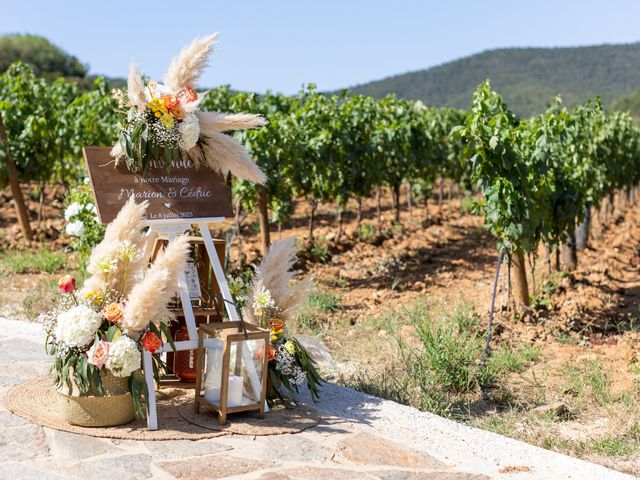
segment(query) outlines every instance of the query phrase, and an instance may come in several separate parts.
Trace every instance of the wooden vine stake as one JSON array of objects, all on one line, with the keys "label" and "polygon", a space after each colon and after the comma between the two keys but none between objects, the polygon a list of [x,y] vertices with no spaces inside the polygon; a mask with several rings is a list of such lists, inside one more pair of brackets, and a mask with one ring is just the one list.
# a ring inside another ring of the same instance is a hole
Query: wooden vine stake
[{"label": "wooden vine stake", "polygon": [[[5,152],[4,159],[8,174],[8,179],[16,212],[21,230],[25,239],[31,241],[33,236],[29,221],[29,215],[25,204],[22,190],[19,181],[17,169],[16,165],[11,155],[7,146],[5,146]],[[0,114],[0,143],[5,144],[7,137],[1,113]]]}]

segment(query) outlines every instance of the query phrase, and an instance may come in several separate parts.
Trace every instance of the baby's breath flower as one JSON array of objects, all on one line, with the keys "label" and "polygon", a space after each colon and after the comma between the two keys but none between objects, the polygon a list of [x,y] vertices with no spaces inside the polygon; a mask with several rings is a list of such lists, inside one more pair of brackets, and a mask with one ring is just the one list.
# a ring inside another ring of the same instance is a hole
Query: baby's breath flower
[{"label": "baby's breath flower", "polygon": [[181,140],[181,136],[177,128],[168,128],[163,125],[162,122],[155,121],[150,123],[149,124],[149,132],[153,137],[157,145],[161,147],[168,147],[177,149]]},{"label": "baby's breath flower", "polygon": [[282,344],[277,347],[276,354],[276,364],[275,368],[288,378],[291,385],[300,386],[305,381],[306,377],[305,373],[295,360],[293,354],[289,352],[285,344]]}]

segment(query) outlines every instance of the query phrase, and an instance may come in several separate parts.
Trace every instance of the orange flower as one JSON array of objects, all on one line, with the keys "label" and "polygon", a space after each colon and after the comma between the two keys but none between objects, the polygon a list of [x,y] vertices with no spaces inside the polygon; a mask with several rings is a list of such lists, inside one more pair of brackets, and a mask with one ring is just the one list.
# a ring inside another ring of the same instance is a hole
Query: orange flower
[{"label": "orange flower", "polygon": [[170,112],[173,117],[177,120],[183,120],[185,116],[185,112],[183,108],[178,103],[178,105],[171,109]]},{"label": "orange flower", "polygon": [[[269,345],[268,357],[268,361],[270,362],[274,360],[276,355],[276,351],[273,347],[273,346]],[[256,354],[256,358],[259,360],[263,360],[264,358],[264,346],[261,346],[259,350],[258,350]]]},{"label": "orange flower", "polygon": [[141,341],[142,344],[145,349],[152,353],[154,353],[158,350],[162,348],[163,344],[162,339],[156,334],[149,330],[145,334]]},{"label": "orange flower", "polygon": [[285,323],[283,320],[279,319],[274,319],[270,321],[270,327],[273,332],[276,332],[281,330],[285,327]]},{"label": "orange flower", "polygon": [[72,293],[76,288],[75,282],[74,278],[70,275],[66,275],[59,279],[58,285],[60,289],[63,293]]},{"label": "orange flower", "polygon": [[178,106],[179,102],[178,98],[173,95],[168,94],[162,96],[162,100],[164,101],[164,105],[167,110],[171,110],[177,106]]},{"label": "orange flower", "polygon": [[185,98],[187,102],[188,103],[192,102],[196,100],[197,100],[198,96],[197,92],[192,88],[190,87],[186,87],[182,92],[182,94]]},{"label": "orange flower", "polygon": [[117,324],[123,317],[124,313],[123,309],[123,305],[120,303],[114,302],[109,305],[105,307],[101,310],[102,315],[106,318],[109,322]]}]

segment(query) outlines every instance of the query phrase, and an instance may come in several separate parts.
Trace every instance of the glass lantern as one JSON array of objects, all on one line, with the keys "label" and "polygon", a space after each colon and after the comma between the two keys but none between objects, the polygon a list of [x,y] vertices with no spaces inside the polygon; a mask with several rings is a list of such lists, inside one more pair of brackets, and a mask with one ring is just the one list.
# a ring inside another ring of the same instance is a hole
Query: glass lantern
[{"label": "glass lantern", "polygon": [[268,368],[268,354],[270,345],[270,331],[251,324],[238,321],[227,321],[202,324],[198,327],[198,346],[195,403],[196,412],[200,412],[200,406],[203,404],[219,413],[219,424],[226,424],[227,414],[252,410],[259,410],[260,419],[264,417]]}]

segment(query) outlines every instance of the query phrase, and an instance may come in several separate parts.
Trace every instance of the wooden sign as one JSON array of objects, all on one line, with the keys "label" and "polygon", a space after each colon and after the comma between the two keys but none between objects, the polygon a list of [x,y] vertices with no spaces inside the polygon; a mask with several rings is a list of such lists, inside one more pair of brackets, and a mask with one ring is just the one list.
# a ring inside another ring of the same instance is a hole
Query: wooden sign
[{"label": "wooden sign", "polygon": [[229,190],[223,175],[203,166],[197,169],[189,159],[180,159],[173,162],[169,168],[164,168],[162,161],[155,166],[153,160],[146,175],[130,170],[123,161],[116,167],[109,148],[101,147],[85,147],[83,150],[89,173],[100,222],[104,224],[112,221],[125,203],[133,196],[138,203],[146,200],[150,203],[146,213],[148,223],[166,223],[180,221],[184,223],[196,223],[201,220],[232,216],[232,211]]}]

